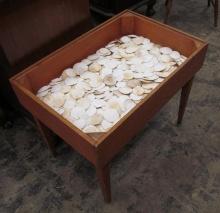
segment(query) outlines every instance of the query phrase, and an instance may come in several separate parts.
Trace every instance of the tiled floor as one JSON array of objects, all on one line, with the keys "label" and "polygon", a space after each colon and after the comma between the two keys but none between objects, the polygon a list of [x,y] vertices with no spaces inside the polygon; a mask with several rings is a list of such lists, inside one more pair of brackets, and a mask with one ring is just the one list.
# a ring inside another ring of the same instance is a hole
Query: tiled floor
[{"label": "tiled floor", "polygon": [[[40,212],[61,213],[76,213],[80,212],[97,213],[123,213],[127,212],[154,213],[216,213],[220,212],[220,84],[220,26],[214,29],[211,9],[207,9],[206,1],[190,0],[186,2],[176,0],[170,18],[169,24],[207,40],[210,44],[206,61],[202,69],[198,74],[195,80],[186,114],[182,125],[178,127],[175,124],[178,106],[179,94],[173,98],[147,126],[143,132],[133,141],[129,143],[120,155],[112,162],[111,176],[113,200],[111,204],[104,204],[98,185],[93,167],[78,154],[66,145],[61,143],[58,147],[58,157],[54,158],[50,156],[37,131],[27,122],[21,118],[16,118],[13,129],[0,129],[0,213],[35,213]],[[162,3],[158,3],[156,7],[157,13],[154,18],[162,20],[164,8]]]}]

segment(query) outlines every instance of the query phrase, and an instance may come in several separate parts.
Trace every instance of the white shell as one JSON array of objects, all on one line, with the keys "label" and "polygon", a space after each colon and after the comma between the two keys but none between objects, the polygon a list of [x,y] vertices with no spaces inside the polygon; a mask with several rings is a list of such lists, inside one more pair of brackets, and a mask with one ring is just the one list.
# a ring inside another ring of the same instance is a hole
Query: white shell
[{"label": "white shell", "polygon": [[154,69],[157,73],[158,72],[162,71],[166,69],[166,65],[163,63],[157,63],[154,67]]},{"label": "white shell", "polygon": [[64,79],[68,77],[75,77],[76,75],[76,74],[72,68],[68,68],[63,71],[62,76]]},{"label": "white shell", "polygon": [[46,91],[50,89],[50,86],[46,85],[48,86],[44,86],[39,89],[38,92],[39,93]]},{"label": "white shell", "polygon": [[87,59],[91,61],[93,61],[99,58],[99,55],[98,54],[94,54],[89,56],[88,57]]},{"label": "white shell", "polygon": [[127,43],[131,41],[131,40],[128,36],[124,36],[120,38],[120,41],[124,42],[122,43]]},{"label": "white shell", "polygon": [[96,110],[97,112],[96,107],[94,107],[93,105],[89,107],[86,113],[90,116],[93,116],[96,112]]},{"label": "white shell", "polygon": [[77,84],[77,80],[79,80],[77,78],[69,77],[67,78],[66,78],[64,82],[67,86],[71,86]]},{"label": "white shell", "polygon": [[86,123],[87,122],[83,119],[78,119],[80,120],[75,120],[73,123],[74,125],[80,129],[83,129],[85,127]]},{"label": "white shell", "polygon": [[142,96],[138,96],[132,93],[130,96],[131,99],[135,101],[138,101],[142,99]]},{"label": "white shell", "polygon": [[111,123],[115,123],[114,122],[118,121],[119,117],[119,115],[117,111],[118,110],[112,109],[106,109],[103,114],[105,120]]},{"label": "white shell", "polygon": [[100,114],[95,114],[90,117],[90,122],[89,120],[90,125],[99,125],[103,120],[103,116]]},{"label": "white shell", "polygon": [[89,66],[89,71],[92,72],[99,72],[100,71],[102,67],[99,63],[95,62],[94,62],[90,65]]},{"label": "white shell", "polygon": [[71,111],[71,116],[75,119],[79,119],[84,116],[85,112],[85,110],[79,107],[74,107]]},{"label": "white shell", "polygon": [[129,71],[125,71],[123,74],[124,80],[130,80],[134,78],[134,76],[133,72]]},{"label": "white shell", "polygon": [[[127,81],[127,86],[131,88],[135,88],[136,86],[140,86],[141,84],[139,80],[134,79],[132,80]],[[142,76],[142,75],[141,74],[141,76]]]},{"label": "white shell", "polygon": [[172,49],[168,47],[162,47],[161,49],[160,47],[160,52],[164,54],[167,54],[168,55],[172,53]]},{"label": "white shell", "polygon": [[84,72],[88,70],[88,66],[82,62],[78,63],[76,63],[73,67],[73,71],[78,75],[80,75],[84,73]]},{"label": "white shell", "polygon": [[112,127],[112,123],[109,122],[105,120],[103,120],[101,124],[102,128],[105,130],[107,130],[111,128]]},{"label": "white shell", "polygon": [[181,58],[181,56],[179,52],[175,51],[173,51],[170,55],[170,57],[174,59],[175,60],[177,60]]},{"label": "white shell", "polygon": [[70,95],[75,99],[78,99],[84,96],[85,93],[83,89],[73,89],[70,91]]},{"label": "white shell", "polygon": [[116,84],[116,80],[113,75],[109,74],[110,75],[106,75],[103,80],[106,85],[111,86],[115,85]]},{"label": "white shell", "polygon": [[138,86],[133,89],[133,94],[139,96],[143,95],[144,93],[144,89],[140,86]]},{"label": "white shell", "polygon": [[132,89],[128,87],[122,87],[118,89],[120,90],[119,91],[123,94],[127,95],[131,93],[132,91]]},{"label": "white shell", "polygon": [[83,132],[88,133],[94,133],[98,132],[98,128],[96,126],[90,125],[88,126],[86,126],[83,130]]}]

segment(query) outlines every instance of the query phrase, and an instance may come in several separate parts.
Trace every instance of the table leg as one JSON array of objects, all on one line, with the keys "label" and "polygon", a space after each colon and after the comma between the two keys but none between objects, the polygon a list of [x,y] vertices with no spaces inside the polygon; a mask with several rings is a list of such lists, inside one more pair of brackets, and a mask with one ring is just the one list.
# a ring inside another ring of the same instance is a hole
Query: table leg
[{"label": "table leg", "polygon": [[36,118],[34,116],[34,119],[41,134],[43,138],[43,139],[47,145],[50,151],[55,158],[55,156],[56,154],[54,141],[52,136],[52,132],[41,122]]},{"label": "table leg", "polygon": [[215,0],[214,5],[214,26],[217,27],[218,25],[218,9],[219,5],[218,4],[218,0]]},{"label": "table leg", "polygon": [[166,0],[165,4],[166,8],[166,12],[165,16],[164,23],[167,23],[168,19],[172,6],[173,0]]},{"label": "table leg", "polygon": [[106,166],[102,168],[98,167],[96,167],[96,171],[97,175],[101,188],[102,192],[105,202],[110,203],[111,201],[111,194],[110,177],[110,169],[109,165],[106,165]]},{"label": "table leg", "polygon": [[182,89],[181,94],[179,109],[178,116],[177,124],[181,124],[184,114],[185,110],[188,100],[189,96],[192,86],[193,82],[193,77],[191,80],[186,83]]}]

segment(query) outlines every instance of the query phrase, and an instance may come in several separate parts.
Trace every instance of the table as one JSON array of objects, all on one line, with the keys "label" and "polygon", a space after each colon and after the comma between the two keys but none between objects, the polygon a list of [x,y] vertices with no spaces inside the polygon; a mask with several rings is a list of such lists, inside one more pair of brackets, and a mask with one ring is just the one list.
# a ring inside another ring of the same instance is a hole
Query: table
[{"label": "table", "polygon": [[[182,90],[178,117],[178,123],[181,123],[187,103],[193,81],[193,77],[203,64],[208,45],[207,43],[195,37],[136,13],[127,10],[102,24],[71,42],[10,79],[12,85],[21,104],[33,115],[46,142],[54,153],[53,143],[50,139],[50,129],[59,136],[75,150],[92,163],[95,167],[105,201],[110,203],[111,199],[110,178],[110,163],[114,156],[119,153],[124,146],[126,144],[143,129],[147,122],[181,89]],[[189,58],[180,66],[148,96],[139,103],[106,133],[95,135],[91,135],[85,134],[39,99],[35,95],[38,89],[60,75],[63,70],[79,61],[103,46],[108,42],[127,34],[135,34],[144,36],[150,38],[153,42],[164,46],[168,46],[179,51]]]}]

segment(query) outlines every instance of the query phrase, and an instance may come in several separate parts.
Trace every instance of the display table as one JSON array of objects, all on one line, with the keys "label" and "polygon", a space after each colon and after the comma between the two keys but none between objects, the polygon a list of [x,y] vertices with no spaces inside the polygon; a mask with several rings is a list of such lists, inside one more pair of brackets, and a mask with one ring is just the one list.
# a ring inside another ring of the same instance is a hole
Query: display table
[{"label": "display table", "polygon": [[[178,120],[181,123],[194,76],[203,64],[208,45],[204,41],[148,18],[130,11],[125,11],[66,45],[15,76],[11,79],[11,83],[21,104],[34,116],[47,144],[52,148],[52,141],[49,140],[48,129],[59,135],[62,139],[94,165],[98,176],[105,201],[111,202],[110,181],[110,169],[109,164],[115,155],[119,153],[126,144],[143,129],[146,124],[181,88],[182,90]],[[35,95],[39,88],[47,84],[53,79],[59,76],[64,69],[72,65],[91,54],[111,41],[122,36],[122,35],[132,34],[141,35],[149,38],[154,42],[161,45],[170,47],[177,50],[187,57],[188,59],[180,66],[148,96],[139,103],[107,132],[97,135],[91,135],[84,133],[45,104]]]}]

